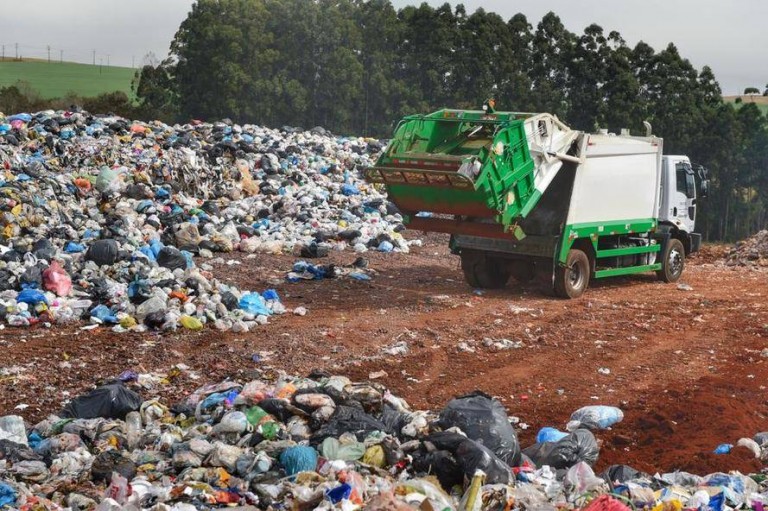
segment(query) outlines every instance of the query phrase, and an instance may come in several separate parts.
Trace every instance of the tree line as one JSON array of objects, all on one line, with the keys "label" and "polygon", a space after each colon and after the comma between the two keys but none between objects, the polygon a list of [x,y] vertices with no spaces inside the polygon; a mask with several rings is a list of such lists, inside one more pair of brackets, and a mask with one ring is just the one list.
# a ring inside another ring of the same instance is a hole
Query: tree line
[{"label": "tree line", "polygon": [[671,44],[658,51],[642,41],[631,48],[616,30],[607,32],[594,23],[578,34],[567,30],[557,15],[549,12],[535,27],[520,13],[507,20],[481,8],[469,14],[463,6],[408,6],[397,11],[388,0],[197,0],[176,34],[166,61],[141,69],[134,82],[140,115],[172,121],[199,118],[211,120],[225,118],[268,125],[323,126],[338,133],[386,137],[402,115],[433,110],[440,107],[475,108],[492,95],[502,110],[552,112],[576,129],[592,131],[597,128],[642,130],[645,119],[665,141],[665,152],[687,154],[713,172],[713,189],[701,209],[700,228],[710,240],[730,240],[744,237],[768,224],[768,120],[754,104],[731,105],[723,102],[717,80],[709,66],[698,70]]}]

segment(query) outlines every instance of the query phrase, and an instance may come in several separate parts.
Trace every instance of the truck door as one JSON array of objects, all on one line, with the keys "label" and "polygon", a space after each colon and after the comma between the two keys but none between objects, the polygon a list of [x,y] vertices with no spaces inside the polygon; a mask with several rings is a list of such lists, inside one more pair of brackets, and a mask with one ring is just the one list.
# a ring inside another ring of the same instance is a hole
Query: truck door
[{"label": "truck door", "polygon": [[676,165],[676,187],[674,195],[670,202],[672,209],[673,216],[682,224],[687,232],[694,232],[696,213],[696,188],[694,172],[691,166],[688,162],[678,162]]}]

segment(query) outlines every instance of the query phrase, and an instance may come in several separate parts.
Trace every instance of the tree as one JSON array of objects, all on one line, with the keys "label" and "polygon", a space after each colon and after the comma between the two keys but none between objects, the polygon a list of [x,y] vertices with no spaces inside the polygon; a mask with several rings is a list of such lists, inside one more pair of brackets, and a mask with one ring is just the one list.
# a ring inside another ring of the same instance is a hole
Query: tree
[{"label": "tree", "polygon": [[744,95],[755,95],[760,94],[760,92],[758,88],[754,87],[749,87],[744,90]]}]

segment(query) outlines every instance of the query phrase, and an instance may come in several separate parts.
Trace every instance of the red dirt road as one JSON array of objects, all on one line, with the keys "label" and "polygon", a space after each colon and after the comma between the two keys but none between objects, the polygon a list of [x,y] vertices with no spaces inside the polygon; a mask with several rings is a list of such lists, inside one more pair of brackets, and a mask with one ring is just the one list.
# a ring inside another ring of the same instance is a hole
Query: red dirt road
[{"label": "red dirt road", "polygon": [[[373,372],[386,371],[379,380],[418,408],[439,409],[453,396],[479,389],[498,397],[528,429],[517,426],[523,446],[530,444],[541,426],[563,427],[573,410],[588,404],[617,405],[625,411],[625,421],[596,435],[603,442],[598,468],[621,462],[646,471],[686,470],[703,474],[720,470],[758,471],[762,464],[740,449],[725,457],[711,454],[716,445],[768,429],[768,359],[762,353],[768,346],[768,273],[721,267],[701,258],[690,260],[682,281],[694,288],[688,292],[656,281],[652,274],[597,282],[580,300],[564,301],[550,297],[541,283],[520,287],[513,282],[507,290],[477,293],[464,284],[457,258],[448,254],[446,237],[430,236],[410,254],[369,254],[370,266],[378,272],[370,282],[339,279],[289,284],[283,278],[296,259],[289,256],[228,256],[242,265],[215,265],[214,275],[247,289],[276,288],[289,309],[301,305],[310,311],[303,317],[287,314],[248,334],[220,333],[208,328],[200,333],[150,334],[114,334],[108,330],[81,331],[75,327],[0,331],[0,414],[19,413],[32,422],[60,409],[61,402],[128,368],[143,372],[164,372],[180,362],[190,367],[168,385],[144,391],[144,397],[159,395],[166,401],[181,397],[203,383],[233,377],[242,379],[279,370],[302,375],[316,368],[364,380]],[[357,257],[351,253],[335,253],[317,263],[349,264]],[[492,344],[505,339],[523,344],[500,350]],[[408,348],[405,353],[389,354],[384,349],[399,344]],[[14,408],[21,403],[30,406],[20,412]]]}]

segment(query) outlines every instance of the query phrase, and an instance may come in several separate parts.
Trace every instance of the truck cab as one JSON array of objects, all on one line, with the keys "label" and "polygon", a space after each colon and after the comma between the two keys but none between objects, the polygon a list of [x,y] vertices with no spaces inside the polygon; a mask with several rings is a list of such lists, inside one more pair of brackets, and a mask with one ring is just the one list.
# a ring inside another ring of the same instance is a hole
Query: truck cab
[{"label": "truck cab", "polygon": [[662,168],[660,202],[658,219],[660,230],[669,232],[672,237],[680,239],[687,254],[698,251],[701,244],[701,235],[694,232],[697,213],[697,200],[706,196],[709,184],[706,170],[700,166],[693,166],[687,156],[679,155],[664,155],[662,161]]}]

